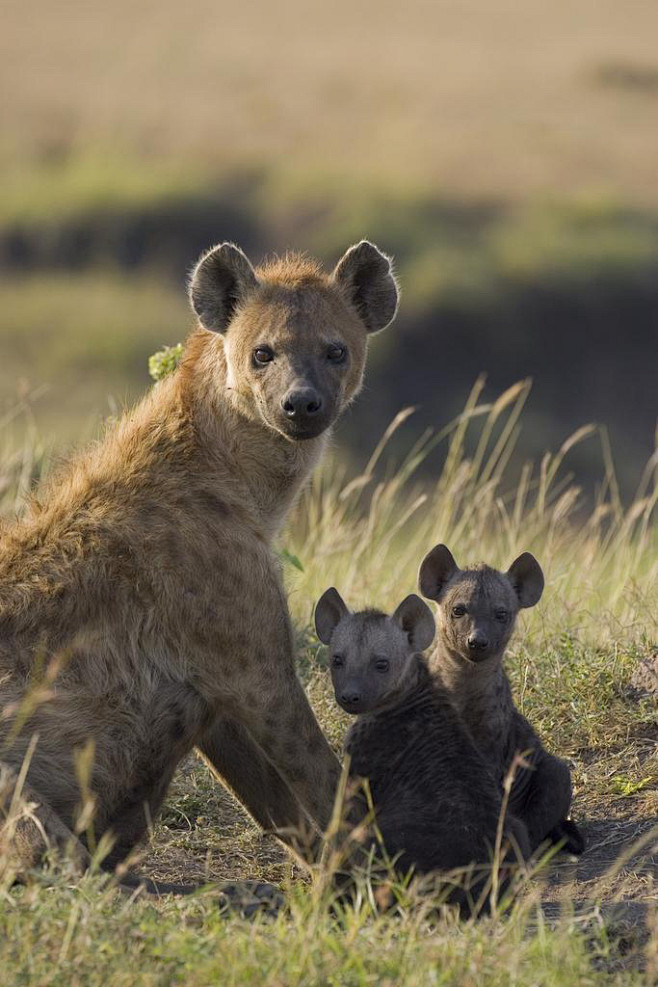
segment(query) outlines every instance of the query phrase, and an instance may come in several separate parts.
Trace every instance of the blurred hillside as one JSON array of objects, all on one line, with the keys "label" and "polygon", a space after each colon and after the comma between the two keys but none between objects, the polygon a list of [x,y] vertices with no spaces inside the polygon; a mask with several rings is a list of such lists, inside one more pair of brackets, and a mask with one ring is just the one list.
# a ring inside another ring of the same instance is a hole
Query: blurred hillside
[{"label": "blurred hillside", "polygon": [[[147,387],[146,359],[155,347],[183,339],[190,324],[184,293],[184,275],[199,251],[218,239],[236,239],[256,262],[267,252],[306,248],[331,264],[351,241],[367,235],[395,256],[404,294],[399,322],[373,343],[367,390],[339,432],[346,450],[367,450],[402,404],[419,405],[415,427],[444,424],[460,409],[477,374],[486,371],[491,395],[524,376],[535,378],[521,451],[536,456],[587,420],[607,424],[624,487],[630,490],[654,446],[658,368],[658,58],[658,7],[634,0],[573,6],[564,0],[378,3],[317,5],[292,1],[231,6],[207,0],[52,4],[8,1],[2,8],[0,82],[10,97],[0,104],[0,260],[4,274],[0,290],[0,405],[10,408],[18,394],[41,393],[33,408],[41,431],[66,442],[92,432],[96,421]],[[592,439],[572,451],[570,466],[586,477],[600,474],[600,449]]]}]

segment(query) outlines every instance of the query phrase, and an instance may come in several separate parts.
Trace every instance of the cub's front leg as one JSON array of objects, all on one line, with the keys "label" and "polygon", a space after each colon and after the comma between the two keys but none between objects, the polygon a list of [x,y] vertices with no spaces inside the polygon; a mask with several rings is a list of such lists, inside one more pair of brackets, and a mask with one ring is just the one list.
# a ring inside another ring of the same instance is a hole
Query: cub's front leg
[{"label": "cub's front leg", "polygon": [[528,772],[520,791],[516,797],[513,788],[510,806],[511,811],[526,824],[533,852],[543,843],[547,841],[553,844],[565,839],[564,849],[577,854],[584,850],[584,841],[577,826],[568,818],[572,796],[572,786],[569,768],[564,761],[540,749],[533,761],[533,767]]}]

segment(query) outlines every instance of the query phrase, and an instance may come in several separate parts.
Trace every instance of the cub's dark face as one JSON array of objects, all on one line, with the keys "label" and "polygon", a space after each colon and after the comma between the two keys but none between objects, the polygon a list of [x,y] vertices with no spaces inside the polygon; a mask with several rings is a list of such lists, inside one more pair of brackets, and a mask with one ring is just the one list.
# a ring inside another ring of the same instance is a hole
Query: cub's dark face
[{"label": "cub's dark face", "polygon": [[341,621],[331,638],[329,661],[336,701],[346,712],[354,714],[373,711],[390,702],[393,697],[402,691],[412,668],[413,651],[403,630],[392,625],[387,615],[375,613],[352,615]]},{"label": "cub's dark face", "polygon": [[485,565],[479,565],[461,570],[445,545],[436,545],[422,561],[419,573],[419,586],[423,595],[436,601],[439,631],[442,642],[452,653],[473,664],[501,660],[514,628],[519,609],[534,606],[542,595],[544,583],[542,569],[532,555],[525,553],[518,557],[507,572],[500,572]]},{"label": "cub's dark face", "polygon": [[484,568],[463,571],[449,583],[438,604],[438,623],[441,636],[450,649],[469,662],[478,663],[491,658],[501,659],[514,629],[519,607],[515,592],[506,577],[492,569]]},{"label": "cub's dark face", "polygon": [[316,630],[321,641],[329,645],[329,665],[337,703],[348,713],[357,714],[375,711],[394,702],[415,683],[417,674],[416,654],[430,645],[434,635],[434,621],[428,607],[415,595],[406,598],[391,617],[378,611],[350,613],[337,592],[333,588],[324,594],[316,608]]},{"label": "cub's dark face", "polygon": [[232,244],[223,244],[204,255],[195,269],[190,285],[190,300],[202,327],[223,335],[223,355],[226,365],[226,387],[231,397],[245,413],[291,441],[314,439],[327,430],[357,393],[362,383],[369,335],[384,328],[393,318],[397,309],[398,291],[388,258],[366,240],[348,250],[330,276],[322,272],[318,264],[298,256],[286,257],[254,271],[245,254]]}]

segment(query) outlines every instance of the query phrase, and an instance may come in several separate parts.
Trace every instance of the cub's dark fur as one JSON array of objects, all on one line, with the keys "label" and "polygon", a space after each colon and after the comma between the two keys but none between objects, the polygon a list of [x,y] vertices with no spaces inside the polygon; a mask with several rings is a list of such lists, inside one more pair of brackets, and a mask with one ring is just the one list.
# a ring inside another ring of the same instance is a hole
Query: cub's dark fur
[{"label": "cub's dark fur", "polygon": [[[315,612],[319,638],[330,645],[333,683],[340,706],[359,715],[347,735],[345,749],[350,758],[350,778],[367,780],[375,812],[375,821],[388,856],[395,859],[398,872],[422,874],[466,868],[474,864],[479,874],[471,889],[471,900],[477,900],[491,874],[490,866],[502,804],[501,795],[491,770],[461,722],[443,688],[431,677],[419,650],[430,645],[434,631],[432,614],[417,596],[408,597],[392,617],[375,611],[350,614],[335,589],[323,595]],[[524,825],[509,817],[504,830],[507,863],[530,854]],[[369,809],[365,795],[358,795],[350,805],[349,823],[354,826],[366,819]],[[458,894],[453,896],[468,911],[468,895]],[[369,832],[365,842],[370,849],[377,839]]]},{"label": "cub's dark fur", "polygon": [[419,578],[422,595],[437,601],[438,636],[429,661],[432,675],[445,690],[501,786],[516,754],[523,754],[530,768],[517,771],[510,796],[510,809],[526,826],[533,852],[544,843],[560,844],[571,853],[578,854],[584,850],[584,840],[577,826],[569,817],[572,793],[569,765],[545,749],[533,727],[516,708],[503,662],[505,650],[514,628],[519,609],[535,605],[541,597],[544,581],[541,567],[531,554],[523,553],[504,574],[482,564],[461,570],[445,545],[437,545],[422,561]]}]

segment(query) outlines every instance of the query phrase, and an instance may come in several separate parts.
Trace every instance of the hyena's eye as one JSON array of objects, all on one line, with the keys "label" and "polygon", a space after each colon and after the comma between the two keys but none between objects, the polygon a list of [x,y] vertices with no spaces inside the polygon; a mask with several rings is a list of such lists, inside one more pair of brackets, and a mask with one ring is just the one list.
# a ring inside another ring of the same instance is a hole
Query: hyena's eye
[{"label": "hyena's eye", "polygon": [[504,609],[499,609],[495,611],[495,616],[497,620],[503,622],[507,620],[508,616],[508,612]]},{"label": "hyena's eye", "polygon": [[374,666],[377,671],[383,673],[388,671],[390,666],[388,659],[383,658],[379,658],[375,660]]},{"label": "hyena's eye", "polygon": [[452,615],[455,617],[461,617],[465,615],[466,611],[466,607],[462,605],[457,605],[452,608]]},{"label": "hyena's eye", "polygon": [[332,344],[327,351],[327,359],[333,363],[341,363],[345,358],[347,352],[346,347],[338,344]]},{"label": "hyena's eye", "polygon": [[271,362],[274,358],[274,354],[271,348],[267,346],[258,346],[253,352],[253,359],[256,364],[261,366]]},{"label": "hyena's eye", "polygon": [[341,668],[344,664],[344,658],[340,655],[334,655],[331,660],[331,664],[333,668]]}]

